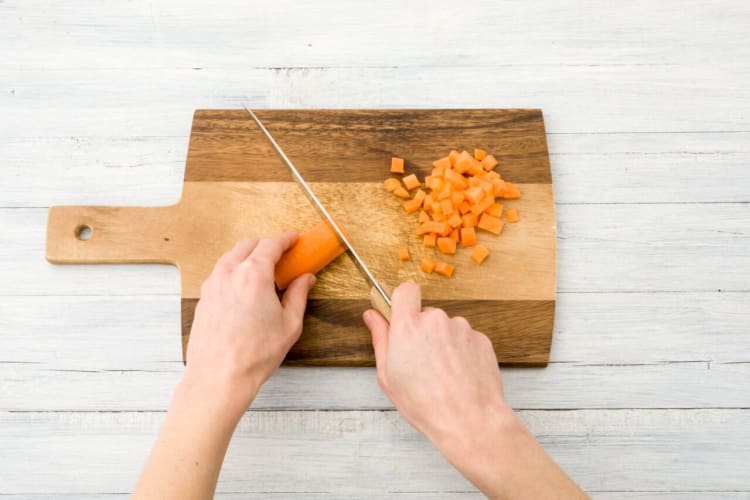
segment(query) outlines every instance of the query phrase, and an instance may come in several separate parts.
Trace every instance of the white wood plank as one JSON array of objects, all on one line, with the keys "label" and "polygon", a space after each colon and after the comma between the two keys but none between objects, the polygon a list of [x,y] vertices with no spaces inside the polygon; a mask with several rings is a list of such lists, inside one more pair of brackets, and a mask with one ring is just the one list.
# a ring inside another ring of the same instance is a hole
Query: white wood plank
[{"label": "white wood plank", "polygon": [[[750,363],[675,362],[655,364],[617,364],[554,363],[545,368],[506,368],[502,370],[506,399],[514,408],[523,409],[715,408],[750,408],[750,394],[746,389],[750,377]],[[5,363],[0,363],[0,411],[105,411],[109,410],[150,411],[166,409],[171,394],[182,373],[180,363],[166,363],[161,367],[148,370],[119,368],[97,369],[84,364],[76,368],[57,368],[31,363]],[[264,387],[252,407],[258,409],[338,409],[392,409],[392,405],[376,384],[374,368],[281,368]],[[89,351],[93,357],[103,348],[93,345]]]},{"label": "white wood plank", "polygon": [[199,1],[160,0],[157,4],[141,0],[124,4],[114,1],[96,2],[83,9],[76,3],[50,4],[42,1],[4,2],[0,7],[0,43],[9,50],[1,62],[4,67],[92,68],[134,68],[157,69],[165,67],[230,68],[239,64],[257,66],[395,66],[454,65],[482,68],[497,65],[609,65],[650,65],[747,60],[750,55],[746,42],[747,3],[739,1],[703,2],[695,1],[630,2],[618,6],[615,16],[610,5],[593,0],[554,2],[531,5],[521,0],[498,2],[487,0],[459,4],[445,1],[414,1],[406,4],[394,0],[358,2],[356,8],[344,0],[300,4],[292,0],[244,2],[240,0],[213,2],[210,7]]},{"label": "white wood plank", "polygon": [[482,68],[482,79],[474,72],[441,67],[257,69],[239,67],[225,70],[104,70],[88,73],[83,81],[78,70],[0,70],[0,81],[10,81],[11,92],[0,93],[7,137],[64,136],[119,136],[136,134],[166,136],[187,134],[193,109],[206,107],[237,108],[244,101],[255,107],[288,108],[343,108],[528,107],[544,109],[546,129],[550,132],[587,132],[750,131],[746,113],[750,106],[750,65],[734,64],[721,65],[658,67],[551,66],[522,66]]},{"label": "white wood plank", "polygon": [[[552,134],[548,136],[556,199],[559,204],[582,203],[725,202],[750,201],[750,180],[744,175],[750,162],[750,132],[744,133],[663,133],[653,137],[648,134]],[[0,184],[0,207],[42,207],[59,204],[164,205],[176,201],[180,196],[188,139],[184,137],[52,137],[0,138],[0,146],[5,162],[4,175],[14,181]]]},{"label": "white wood plank", "polygon": [[[333,493],[336,497],[382,497],[391,493],[470,491],[474,490],[429,444],[394,412],[248,412],[238,427],[228,453],[218,488],[220,492],[246,493]],[[745,444],[750,437],[750,410],[641,411],[625,410],[621,411],[521,412],[521,417],[552,456],[588,491],[750,491],[746,467],[750,452]],[[0,482],[5,493],[123,493],[131,489],[163,418],[163,413],[125,413],[48,413],[0,414],[0,421],[8,436],[0,453],[11,457],[0,470]],[[86,470],[86,482],[81,481],[81,471]]]},{"label": "white wood plank", "polygon": [[[749,291],[750,285],[750,204],[666,205],[643,204],[635,205],[558,205],[557,210],[558,252],[558,290],[562,292],[721,291]],[[47,211],[43,209],[0,209],[0,274],[6,283],[2,295],[69,294],[179,294],[177,269],[166,266],[57,266],[47,263],[44,256]]]},{"label": "white wood plank", "polygon": [[[746,328],[750,321],[750,294],[692,293],[578,294],[562,293],[558,297],[551,361],[557,363],[602,364],[656,364],[663,362],[750,362],[750,341]],[[6,296],[0,303],[0,331],[15,333],[0,336],[0,362],[33,364],[45,369],[128,370],[163,370],[167,364],[179,364],[180,304],[178,295],[165,296]]]}]

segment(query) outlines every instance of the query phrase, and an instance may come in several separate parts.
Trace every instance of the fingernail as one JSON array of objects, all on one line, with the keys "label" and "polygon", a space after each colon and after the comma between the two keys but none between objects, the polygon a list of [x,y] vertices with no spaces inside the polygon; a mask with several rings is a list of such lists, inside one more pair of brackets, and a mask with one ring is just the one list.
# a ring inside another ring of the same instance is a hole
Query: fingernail
[{"label": "fingernail", "polygon": [[317,280],[316,276],[312,274],[311,273],[309,279],[308,277],[310,287],[314,286]]}]

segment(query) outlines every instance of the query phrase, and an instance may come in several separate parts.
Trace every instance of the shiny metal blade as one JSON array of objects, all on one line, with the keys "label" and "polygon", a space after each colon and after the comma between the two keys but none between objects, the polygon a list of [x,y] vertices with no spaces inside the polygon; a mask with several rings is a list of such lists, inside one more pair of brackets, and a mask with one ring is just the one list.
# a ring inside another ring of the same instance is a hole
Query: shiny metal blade
[{"label": "shiny metal blade", "polygon": [[243,105],[245,109],[249,114],[269,141],[282,160],[289,169],[300,186],[313,204],[329,223],[336,233],[342,243],[346,246],[354,261],[389,307],[391,303],[390,297],[368,268],[342,230],[313,191],[297,169],[253,111]]}]

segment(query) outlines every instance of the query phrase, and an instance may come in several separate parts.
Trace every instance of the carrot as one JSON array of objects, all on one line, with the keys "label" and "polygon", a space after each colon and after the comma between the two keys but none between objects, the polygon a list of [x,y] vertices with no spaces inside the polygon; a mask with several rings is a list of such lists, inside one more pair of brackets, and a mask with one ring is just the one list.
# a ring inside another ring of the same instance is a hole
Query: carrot
[{"label": "carrot", "polygon": [[421,208],[422,204],[422,199],[414,198],[403,202],[403,206],[405,213],[410,214],[415,212]]},{"label": "carrot", "polygon": [[432,194],[428,194],[425,198],[423,205],[425,211],[431,210],[433,203],[434,203]]},{"label": "carrot", "polygon": [[502,232],[504,222],[498,218],[485,213],[481,217],[476,227],[480,228],[498,235]]},{"label": "carrot", "polygon": [[482,165],[484,169],[488,171],[492,170],[499,164],[493,155],[486,155],[482,161]]},{"label": "carrot", "polygon": [[445,175],[445,180],[452,184],[461,189],[465,189],[469,185],[465,179],[461,174],[454,170],[446,170]]},{"label": "carrot", "polygon": [[472,252],[470,257],[477,265],[481,265],[484,260],[486,259],[489,254],[489,252],[484,246],[480,245],[476,245],[475,249]]},{"label": "carrot", "polygon": [[451,160],[449,156],[445,157],[437,160],[433,163],[433,167],[446,169],[453,167],[452,166]]},{"label": "carrot", "polygon": [[446,199],[441,202],[440,207],[442,214],[448,217],[453,213],[453,205],[450,199]]},{"label": "carrot", "polygon": [[389,178],[384,181],[384,185],[386,189],[390,192],[392,192],[396,189],[401,186],[401,182],[398,179],[394,178]]},{"label": "carrot", "polygon": [[433,260],[428,257],[424,257],[420,263],[420,269],[427,273],[432,273],[435,268],[435,264],[436,264]]},{"label": "carrot", "polygon": [[478,221],[478,217],[476,214],[472,213],[468,213],[462,216],[462,226],[465,227],[474,227],[476,226]]},{"label": "carrot", "polygon": [[437,237],[435,233],[429,233],[424,236],[423,241],[423,246],[427,248],[432,248],[436,247],[436,241]]},{"label": "carrot", "polygon": [[449,238],[455,242],[456,243],[458,243],[460,237],[459,234],[459,230],[458,228],[454,228],[449,235]]},{"label": "carrot", "polygon": [[455,163],[455,171],[462,174],[468,170],[473,164],[474,158],[466,151],[462,151],[458,156]]},{"label": "carrot", "polygon": [[454,206],[458,206],[463,202],[464,198],[464,192],[460,190],[454,190],[451,195],[451,200]]},{"label": "carrot", "polygon": [[508,199],[517,199],[521,197],[521,194],[517,186],[512,183],[508,182],[504,182],[504,184],[501,193],[501,197]]},{"label": "carrot", "polygon": [[451,163],[451,166],[455,166],[456,160],[459,155],[459,152],[456,150],[451,150],[449,154],[449,158]]},{"label": "carrot", "polygon": [[477,241],[476,235],[475,231],[473,227],[465,227],[460,229],[460,238],[462,247],[468,247],[476,245]]},{"label": "carrot", "polygon": [[420,223],[427,222],[431,220],[428,214],[423,210],[421,211],[420,212],[418,222]]},{"label": "carrot", "polygon": [[461,215],[463,215],[469,212],[470,212],[470,204],[465,201],[464,201],[458,206],[458,210]]},{"label": "carrot", "polygon": [[401,261],[406,261],[410,260],[410,255],[408,249],[409,248],[403,247],[398,249],[398,256]]},{"label": "carrot", "polygon": [[478,215],[478,216],[487,210],[494,202],[494,197],[484,197],[476,204],[471,206],[470,210],[474,213]]},{"label": "carrot", "polygon": [[458,213],[453,213],[449,218],[447,222],[454,228],[457,228],[462,225],[462,220]]},{"label": "carrot", "polygon": [[340,242],[336,233],[327,221],[322,221],[309,231],[299,236],[295,244],[283,255],[275,266],[274,279],[279,290],[284,290],[295,279],[305,273],[317,273],[337,257],[345,252],[345,248]]},{"label": "carrot", "polygon": [[474,151],[474,158],[479,161],[481,161],[485,158],[487,154],[484,150],[475,148]]},{"label": "carrot", "polygon": [[448,263],[437,261],[435,263],[434,271],[437,273],[447,277],[451,277],[454,271],[454,266]]},{"label": "carrot", "polygon": [[407,190],[411,190],[416,188],[421,185],[416,175],[415,174],[411,174],[402,178],[402,181]]},{"label": "carrot", "polygon": [[437,246],[440,252],[447,254],[456,254],[456,242],[452,239],[448,237],[437,238]]},{"label": "carrot", "polygon": [[477,203],[485,196],[485,192],[482,188],[478,186],[468,188],[464,193],[466,199],[473,204]]},{"label": "carrot", "polygon": [[418,227],[417,231],[417,235],[422,235],[428,233],[434,233],[438,234],[442,236],[446,236],[450,233],[451,229],[450,225],[446,222],[430,221],[422,224]]},{"label": "carrot", "polygon": [[452,189],[451,183],[447,182],[440,191],[437,197],[437,201],[442,201],[451,197]]},{"label": "carrot", "polygon": [[442,178],[443,177],[439,177],[432,175],[434,176],[430,176],[430,180],[426,182],[426,186],[431,189],[436,191],[440,191],[443,186],[444,182]]},{"label": "carrot", "polygon": [[515,208],[510,208],[507,210],[506,217],[508,221],[508,222],[515,223],[519,221],[520,219],[519,220],[518,210]]},{"label": "carrot", "polygon": [[488,208],[485,212],[488,214],[498,218],[502,216],[503,210],[503,205],[495,203],[489,207]]},{"label": "carrot", "polygon": [[394,195],[401,198],[409,198],[409,193],[403,187],[399,186],[393,192]]},{"label": "carrot", "polygon": [[391,162],[391,167],[390,171],[393,173],[398,173],[403,174],[404,172],[404,160],[401,158],[396,157],[392,157]]}]

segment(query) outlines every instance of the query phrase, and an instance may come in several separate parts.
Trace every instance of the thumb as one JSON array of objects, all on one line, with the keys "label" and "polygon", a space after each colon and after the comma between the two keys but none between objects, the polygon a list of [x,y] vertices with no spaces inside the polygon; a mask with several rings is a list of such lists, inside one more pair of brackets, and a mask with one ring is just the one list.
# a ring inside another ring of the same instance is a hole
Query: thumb
[{"label": "thumb", "polygon": [[363,319],[366,325],[371,332],[372,336],[372,342],[375,353],[377,365],[380,366],[385,364],[387,346],[388,340],[389,324],[383,316],[373,309],[369,309],[363,314]]},{"label": "thumb", "polygon": [[308,294],[316,282],[315,276],[311,274],[305,274],[296,278],[287,288],[281,300],[281,305],[284,310],[285,316],[290,320],[294,320],[292,324],[299,324],[299,331],[294,333],[298,336],[301,332],[301,327],[306,307]]}]

